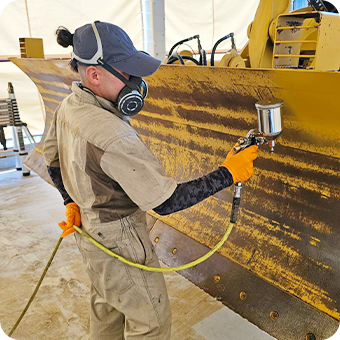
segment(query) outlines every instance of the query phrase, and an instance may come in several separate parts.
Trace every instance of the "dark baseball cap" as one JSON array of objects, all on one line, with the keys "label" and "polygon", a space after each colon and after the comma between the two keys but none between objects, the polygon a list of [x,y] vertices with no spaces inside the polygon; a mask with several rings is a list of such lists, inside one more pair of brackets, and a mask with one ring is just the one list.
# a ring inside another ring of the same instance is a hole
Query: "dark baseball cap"
[{"label": "dark baseball cap", "polygon": [[112,67],[131,75],[139,77],[143,77],[151,75],[159,68],[161,61],[154,58],[145,52],[136,50],[131,40],[124,30],[114,24],[96,21],[94,23],[85,25],[75,30],[73,38],[73,50],[72,57],[84,64],[93,65],[98,65],[98,58],[100,58],[106,63]]}]

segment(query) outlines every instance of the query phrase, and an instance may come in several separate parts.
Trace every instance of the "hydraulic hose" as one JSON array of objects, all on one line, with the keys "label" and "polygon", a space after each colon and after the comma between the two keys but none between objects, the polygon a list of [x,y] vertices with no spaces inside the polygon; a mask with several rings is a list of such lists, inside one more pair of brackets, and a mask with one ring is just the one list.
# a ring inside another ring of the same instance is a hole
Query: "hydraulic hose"
[{"label": "hydraulic hose", "polygon": [[236,49],[235,43],[234,40],[234,33],[231,33],[221,38],[217,41],[213,47],[211,55],[211,66],[214,66],[214,58],[217,46],[223,41],[229,38],[233,39],[232,40],[232,48]]},{"label": "hydraulic hose", "polygon": [[179,60],[182,65],[185,65],[185,63],[183,59],[184,59],[183,56],[179,55],[178,53],[174,53],[174,55],[173,53],[169,59],[168,58],[167,64],[172,64],[174,61]]},{"label": "hydraulic hose", "polygon": [[184,55],[180,55],[174,56],[174,53],[169,59],[167,62],[167,64],[172,64],[177,60],[181,60],[176,56],[180,56],[183,60],[184,63],[184,60],[189,60],[193,62],[197,65],[200,65],[199,60],[198,62],[195,58],[188,56]]},{"label": "hydraulic hose", "polygon": [[[196,63],[194,64],[206,66],[207,64],[206,52],[202,48],[200,40],[199,35],[196,35],[189,38],[184,39],[178,42],[172,46],[169,52],[169,58],[167,64],[171,64],[177,59],[179,59],[181,63],[181,64],[185,64],[183,60],[183,59],[187,59],[192,61]],[[174,49],[178,46],[193,39],[197,39],[199,55],[200,55],[198,64],[194,58],[193,58],[182,56],[176,53],[173,53]],[[176,58],[176,59],[173,59],[173,57]],[[181,57],[182,59],[179,58]]]},{"label": "hydraulic hose", "polygon": [[200,49],[199,65],[206,66],[207,66],[207,58],[206,51],[204,49]]},{"label": "hydraulic hose", "polygon": [[195,35],[195,36],[190,37],[182,40],[178,42],[172,46],[169,52],[169,56],[171,56],[174,49],[178,46],[182,44],[191,40],[199,38],[199,35]]}]

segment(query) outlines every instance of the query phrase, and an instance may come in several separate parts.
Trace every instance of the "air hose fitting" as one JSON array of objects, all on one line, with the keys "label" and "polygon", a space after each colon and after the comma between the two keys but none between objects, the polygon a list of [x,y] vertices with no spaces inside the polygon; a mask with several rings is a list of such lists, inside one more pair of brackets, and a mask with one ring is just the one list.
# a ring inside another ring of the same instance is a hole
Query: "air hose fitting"
[{"label": "air hose fitting", "polygon": [[237,182],[236,184],[235,182],[234,193],[232,203],[232,207],[230,221],[232,223],[236,223],[239,209],[241,198],[242,183],[241,182]]}]

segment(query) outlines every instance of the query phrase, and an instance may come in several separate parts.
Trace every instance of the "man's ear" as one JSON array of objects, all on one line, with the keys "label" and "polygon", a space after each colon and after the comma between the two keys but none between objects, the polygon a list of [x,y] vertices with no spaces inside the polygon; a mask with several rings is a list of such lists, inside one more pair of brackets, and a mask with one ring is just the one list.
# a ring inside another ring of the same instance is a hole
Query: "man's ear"
[{"label": "man's ear", "polygon": [[93,85],[98,86],[100,82],[99,81],[99,76],[98,71],[99,71],[97,67],[93,66],[88,66],[86,69],[86,77],[89,82]]}]

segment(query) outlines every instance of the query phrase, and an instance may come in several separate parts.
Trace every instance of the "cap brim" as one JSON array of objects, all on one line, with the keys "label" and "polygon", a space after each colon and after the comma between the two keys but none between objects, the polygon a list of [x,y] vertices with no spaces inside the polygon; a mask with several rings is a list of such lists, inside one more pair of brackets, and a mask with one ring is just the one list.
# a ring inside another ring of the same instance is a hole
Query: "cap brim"
[{"label": "cap brim", "polygon": [[142,51],[138,51],[138,52],[126,59],[118,62],[113,63],[108,60],[108,64],[113,67],[130,75],[140,77],[145,77],[150,75],[156,72],[160,65],[161,61],[157,59]]}]

